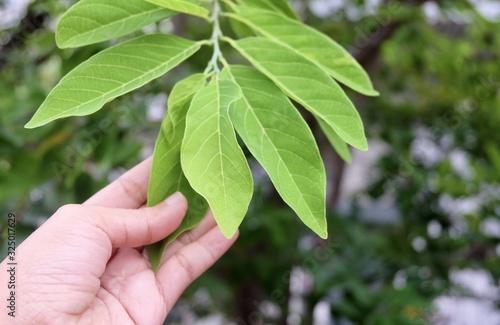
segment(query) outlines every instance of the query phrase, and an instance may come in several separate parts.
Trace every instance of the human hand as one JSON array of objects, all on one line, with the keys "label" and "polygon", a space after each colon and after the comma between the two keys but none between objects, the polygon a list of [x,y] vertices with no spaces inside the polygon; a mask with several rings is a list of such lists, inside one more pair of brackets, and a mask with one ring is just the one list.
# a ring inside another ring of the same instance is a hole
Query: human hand
[{"label": "human hand", "polygon": [[[196,228],[183,234],[167,248],[157,275],[152,270],[146,252],[140,247],[164,239],[178,227],[187,209],[187,200],[180,194],[175,194],[155,207],[144,208],[151,163],[149,158],[96,194],[82,205],[68,205],[61,208],[46,222],[19,246],[16,254],[18,266],[17,314],[15,319],[17,324],[147,324],[162,324],[168,313],[187,286],[214,263],[233,244],[237,236],[227,239],[223,236],[210,212]],[[4,311],[0,316],[0,324],[11,324],[12,320]],[[0,283],[7,283],[8,272],[2,271],[0,275]],[[3,260],[0,270],[6,270],[6,260]]]}]

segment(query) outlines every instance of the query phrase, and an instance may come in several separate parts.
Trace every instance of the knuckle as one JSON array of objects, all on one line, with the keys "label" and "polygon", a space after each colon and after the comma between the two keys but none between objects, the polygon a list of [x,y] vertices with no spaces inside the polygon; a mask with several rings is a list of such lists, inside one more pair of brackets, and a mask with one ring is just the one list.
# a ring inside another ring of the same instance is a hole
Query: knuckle
[{"label": "knuckle", "polygon": [[81,206],[77,204],[69,204],[61,206],[55,213],[54,216],[56,216],[60,218],[65,218],[79,216],[81,215]]},{"label": "knuckle", "polygon": [[148,223],[146,226],[146,232],[144,237],[146,242],[153,242],[153,237],[154,239],[153,233],[153,229],[151,225],[151,224]]},{"label": "knuckle", "polygon": [[191,243],[192,243],[197,239],[194,234],[191,228],[181,234],[178,238],[178,241],[182,243],[185,247],[186,246]]},{"label": "knuckle", "polygon": [[132,180],[125,176],[121,176],[115,181],[119,184],[123,191],[125,195],[126,196],[133,200],[138,204],[143,204],[146,200],[146,195],[139,185],[133,180]]},{"label": "knuckle", "polygon": [[174,257],[177,261],[180,266],[185,272],[188,278],[191,282],[195,280],[196,278],[193,265],[187,257],[180,251],[179,251],[175,253]]}]

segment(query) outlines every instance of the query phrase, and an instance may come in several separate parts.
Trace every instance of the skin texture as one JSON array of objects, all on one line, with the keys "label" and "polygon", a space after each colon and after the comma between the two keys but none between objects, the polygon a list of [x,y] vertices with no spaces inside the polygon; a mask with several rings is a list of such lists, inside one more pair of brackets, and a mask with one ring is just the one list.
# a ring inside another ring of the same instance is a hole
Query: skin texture
[{"label": "skin texture", "polygon": [[[185,288],[225,253],[237,238],[225,239],[210,212],[195,229],[185,233],[168,247],[157,275],[153,272],[143,246],[161,240],[174,231],[181,221],[187,209],[187,200],[178,192],[155,207],[145,208],[147,187],[152,159],[148,159],[135,167],[81,205],[68,205],[61,208],[46,222],[17,248],[16,257],[18,265],[16,271],[16,320],[7,315],[7,307],[0,314],[0,324],[148,324],[161,324]],[[1,299],[7,299],[6,285],[8,278],[6,259],[0,266]]]}]

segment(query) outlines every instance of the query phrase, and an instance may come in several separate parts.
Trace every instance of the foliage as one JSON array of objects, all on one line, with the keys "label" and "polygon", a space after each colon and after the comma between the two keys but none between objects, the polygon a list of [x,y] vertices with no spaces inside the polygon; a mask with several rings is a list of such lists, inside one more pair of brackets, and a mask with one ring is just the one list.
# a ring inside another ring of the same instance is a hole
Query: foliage
[{"label": "foliage", "polygon": [[[302,19],[346,48],[369,73],[382,96],[368,100],[345,88],[364,120],[369,141],[382,141],[387,149],[361,181],[370,187],[337,202],[334,187],[328,189],[327,204],[333,209],[327,214],[329,239],[324,241],[311,234],[284,204],[260,166],[259,156],[274,156],[271,146],[262,153],[250,143],[239,141],[252,171],[255,192],[235,247],[209,272],[195,283],[172,314],[167,323],[181,322],[185,303],[189,303],[188,310],[200,317],[218,312],[224,315],[226,323],[258,324],[259,319],[272,324],[284,324],[295,308],[297,282],[306,284],[300,295],[303,303],[298,323],[311,324],[315,306],[326,301],[334,322],[346,324],[430,324],[435,311],[433,298],[451,292],[459,295],[448,277],[451,271],[463,268],[485,269],[497,280],[500,276],[498,241],[490,226],[499,216],[498,188],[500,151],[498,133],[500,99],[498,93],[500,36],[498,22],[486,19],[467,1],[396,1],[369,9],[363,0],[352,0],[330,13],[311,11],[312,4],[299,11]],[[211,47],[203,46],[181,65],[155,80],[106,104],[105,109],[86,117],[56,121],[42,128],[25,130],[22,126],[61,78],[88,58],[118,43],[114,41],[87,45],[83,47],[59,49],[54,43],[55,35],[51,27],[72,2],[35,0],[18,26],[2,32],[0,58],[0,205],[3,211],[15,212],[18,218],[18,239],[22,240],[62,204],[82,202],[124,170],[150,154],[161,122],[150,117],[152,103],[169,93],[169,111],[160,130],[168,137],[158,136],[157,148],[180,150],[166,140],[180,136],[184,121],[172,113],[187,110],[190,86],[174,89],[183,79],[196,88],[196,74],[203,71],[212,54]],[[205,40],[211,37],[206,20],[197,16],[177,15],[171,20],[164,20],[121,37],[124,41],[159,31],[172,31],[186,39]],[[328,186],[337,183],[337,173],[344,176],[344,186],[353,182],[351,168],[329,158],[332,154],[328,141],[318,130],[334,137],[307,110],[299,109],[313,132],[327,170]],[[224,7],[226,16],[220,20],[222,30],[234,39],[255,33],[238,20],[226,18],[235,13]],[[236,123],[258,123],[260,110],[253,109],[256,115],[230,117],[240,139],[246,136]],[[227,61],[241,65],[246,61],[224,40],[219,46]],[[286,9],[280,0],[253,1],[258,4],[281,10],[291,23],[298,15]],[[422,12],[421,2],[439,5],[439,20],[432,21]],[[272,90],[276,85],[260,73],[274,99],[284,103],[275,109],[286,110],[285,95]],[[353,167],[371,158],[356,151],[350,152],[345,142],[340,141],[344,154],[352,155]],[[292,266],[306,271],[307,276],[292,276]],[[204,198],[189,203],[204,210]],[[170,184],[154,177],[166,193]],[[240,86],[243,99],[246,92],[260,88]],[[230,78],[229,72],[248,69],[237,66],[223,74]],[[249,100],[250,109],[261,105]],[[149,200],[162,200],[160,193]],[[172,172],[181,167],[172,163]],[[474,206],[463,212],[459,207]],[[379,209],[388,205],[396,209]]]},{"label": "foliage", "polygon": [[[180,104],[170,99],[170,106],[190,105],[163,124],[153,162],[151,179],[160,179],[168,184],[149,186],[149,204],[156,204],[158,196],[164,198],[181,189],[191,202],[205,198],[225,236],[232,237],[245,216],[253,194],[253,183],[250,169],[236,136],[234,124],[244,143],[268,172],[279,193],[304,222],[322,238],[326,238],[325,199],[326,176],[314,138],[306,123],[282,92],[314,114],[326,132],[347,159],[345,142],[364,151],[368,148],[361,119],[350,100],[332,77],[367,95],[377,95],[362,67],[339,45],[326,36],[287,16],[291,10],[285,2],[275,7],[251,0],[233,2],[225,1],[225,12],[218,1],[151,1],[156,7],[137,0],[130,1],[116,13],[121,4],[113,0],[82,0],[62,16],[56,31],[57,44],[63,47],[78,47],[107,40],[133,32],[149,24],[174,15],[173,10],[204,18],[214,26],[210,40],[192,41],[171,35],[155,34],[140,36],[113,46],[94,55],[68,73],[54,88],[25,127],[32,128],[42,126],[54,120],[70,116],[84,116],[100,110],[106,103],[163,75],[193,55],[204,45],[213,45],[214,51],[202,78],[210,81],[195,88],[188,82],[178,85],[180,93],[196,90]],[[219,21],[226,12],[228,17],[246,25],[258,34],[237,40],[224,36]],[[220,49],[221,40],[225,41],[256,67],[244,69],[228,63]],[[181,229],[191,229],[206,211],[190,206],[190,217],[184,220]],[[163,243],[149,248],[153,266],[157,266],[162,255]],[[262,84],[269,84],[270,97],[262,101]],[[279,124],[274,116],[275,97],[280,100]],[[284,120],[290,120],[300,128],[292,135]],[[272,156],[264,156],[267,145],[274,149]],[[167,142],[181,150],[167,150],[164,146]],[[176,127],[186,128],[169,139]],[[166,160],[182,169],[161,164]],[[246,122],[249,115],[258,120],[251,123]],[[93,10],[99,10],[98,18],[93,18]],[[180,126],[168,121],[180,119]],[[209,3],[212,14],[205,8]],[[304,145],[312,150],[301,150]]]}]

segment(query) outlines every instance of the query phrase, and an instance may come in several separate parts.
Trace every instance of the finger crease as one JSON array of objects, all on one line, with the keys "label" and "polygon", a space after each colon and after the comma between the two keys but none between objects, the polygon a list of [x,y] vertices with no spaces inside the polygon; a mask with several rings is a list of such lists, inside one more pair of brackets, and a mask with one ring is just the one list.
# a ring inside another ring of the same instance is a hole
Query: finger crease
[{"label": "finger crease", "polygon": [[195,280],[196,276],[195,276],[193,267],[189,259],[180,251],[177,251],[174,256],[181,267],[185,270],[189,280],[191,282]]},{"label": "finger crease", "polygon": [[120,184],[120,185],[123,190],[123,191],[127,197],[134,201],[134,202],[138,206],[142,205],[146,200],[145,192],[138,183],[132,180],[125,176],[122,176],[117,179],[118,184]]}]

